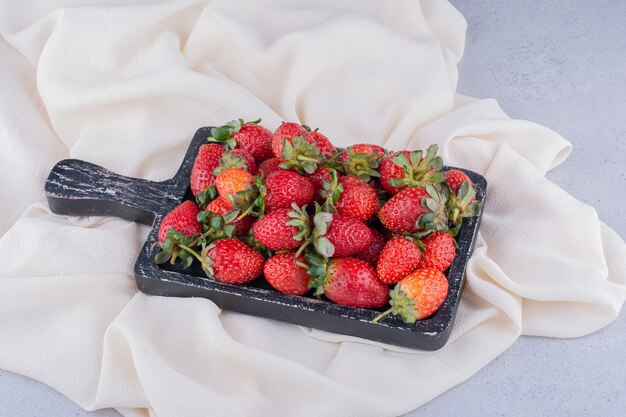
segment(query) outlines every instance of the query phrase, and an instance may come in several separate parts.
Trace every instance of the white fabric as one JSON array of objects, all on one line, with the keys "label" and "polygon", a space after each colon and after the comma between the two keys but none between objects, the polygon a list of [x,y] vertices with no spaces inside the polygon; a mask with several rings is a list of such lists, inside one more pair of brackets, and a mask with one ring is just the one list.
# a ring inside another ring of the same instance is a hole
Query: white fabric
[{"label": "white fabric", "polygon": [[[463,17],[445,1],[357,1],[179,1],[140,5],[102,0],[88,6],[59,2],[8,2],[0,10],[0,196],[0,254],[4,265],[0,273],[0,368],[27,375],[50,385],[88,410],[114,406],[127,416],[393,416],[408,412],[474,374],[524,334],[571,338],[593,332],[616,318],[626,297],[626,246],[618,235],[598,220],[595,211],[545,179],[544,174],[567,158],[571,145],[552,131],[529,122],[509,119],[493,101],[456,96],[457,64],[463,52],[465,25]],[[466,287],[450,341],[440,352],[419,352],[220,310],[208,300],[153,297],[136,292],[132,267],[149,228],[115,218],[65,218],[49,213],[43,193],[44,180],[55,162],[69,156],[96,163],[122,174],[157,180],[168,178],[176,171],[194,131],[201,126],[224,122],[236,117],[261,118],[273,130],[284,118],[318,126],[338,145],[369,141],[393,148],[422,148],[438,142],[446,162],[483,172],[490,184],[479,244],[469,264]]]}]

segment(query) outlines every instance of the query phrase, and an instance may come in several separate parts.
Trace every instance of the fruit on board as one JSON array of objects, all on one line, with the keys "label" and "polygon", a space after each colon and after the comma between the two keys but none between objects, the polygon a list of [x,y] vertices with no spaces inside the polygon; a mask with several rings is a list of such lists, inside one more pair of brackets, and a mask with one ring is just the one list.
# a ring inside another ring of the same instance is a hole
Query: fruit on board
[{"label": "fruit on board", "polygon": [[437,311],[444,301],[448,293],[448,282],[444,274],[439,270],[432,268],[426,268],[422,269],[418,269],[400,280],[390,292],[390,308],[373,319],[374,323],[389,314],[398,315],[406,323],[411,323],[428,317]]},{"label": "fruit on board", "polygon": [[185,201],[170,212],[164,217],[159,227],[158,238],[159,242],[163,243],[166,239],[166,235],[169,229],[175,228],[177,232],[181,233],[189,237],[203,233],[201,225],[196,218],[200,211],[198,207],[191,201]]},{"label": "fruit on board", "polygon": [[304,257],[301,255],[296,257],[294,252],[283,252],[273,256],[266,261],[264,267],[264,276],[271,286],[280,292],[295,295],[303,295],[309,291],[309,284],[311,277],[308,273],[306,266]]},{"label": "fruit on board", "polygon": [[335,303],[351,307],[366,308],[376,308],[385,305],[389,299],[388,287],[377,279],[375,270],[365,261],[351,257],[330,259],[325,265],[316,265],[320,260],[308,255],[307,260],[315,269],[311,284],[318,296],[322,294]]}]

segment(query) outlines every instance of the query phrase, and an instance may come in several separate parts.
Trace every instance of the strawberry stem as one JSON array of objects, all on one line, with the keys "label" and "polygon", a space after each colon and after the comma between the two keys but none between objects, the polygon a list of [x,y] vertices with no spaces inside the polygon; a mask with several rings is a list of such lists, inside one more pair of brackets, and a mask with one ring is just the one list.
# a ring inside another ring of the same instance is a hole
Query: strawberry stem
[{"label": "strawberry stem", "polygon": [[458,219],[460,212],[458,208],[454,208],[450,216],[450,219],[453,224],[457,224],[458,223]]},{"label": "strawberry stem", "polygon": [[[196,245],[200,240],[209,236],[212,231],[213,233],[214,229],[212,228],[208,228],[210,229],[206,232],[200,235],[187,246],[192,247]],[[182,247],[184,245],[179,245],[179,247]]]},{"label": "strawberry stem", "polygon": [[372,321],[374,323],[378,322],[379,320],[388,315],[393,313],[393,312],[397,311],[402,307],[398,305],[394,305],[387,310],[381,313],[375,317]]},{"label": "strawberry stem", "polygon": [[249,214],[250,214],[254,207],[254,202],[250,204],[248,208],[244,211],[237,217],[236,221],[242,220],[243,218]]},{"label": "strawberry stem", "polygon": [[320,161],[317,159],[308,157],[301,155],[297,155],[297,160],[302,161],[309,162],[313,162],[317,163]]},{"label": "strawberry stem", "polygon": [[308,240],[301,245],[297,251],[294,256],[294,258],[297,258],[311,242],[312,241]]},{"label": "strawberry stem", "polygon": [[182,244],[177,245],[182,249],[186,250],[188,252],[201,262],[202,265],[204,265],[204,261],[200,255],[195,251],[187,246]]}]

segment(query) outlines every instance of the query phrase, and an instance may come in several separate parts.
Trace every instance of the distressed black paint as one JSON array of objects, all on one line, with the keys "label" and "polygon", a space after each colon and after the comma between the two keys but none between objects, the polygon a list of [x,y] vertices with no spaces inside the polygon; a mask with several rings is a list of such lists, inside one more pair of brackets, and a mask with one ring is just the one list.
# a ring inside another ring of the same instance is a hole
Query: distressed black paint
[{"label": "distressed black paint", "polygon": [[[199,268],[184,270],[177,266],[173,267],[156,265],[152,260],[154,253],[153,244],[156,240],[159,226],[163,216],[184,199],[189,197],[189,178],[193,162],[200,146],[205,143],[210,131],[208,126],[196,132],[180,169],[172,179],[160,183],[121,176],[95,165],[77,160],[63,160],[54,167],[46,183],[46,196],[53,212],[68,215],[112,215],[154,226],[134,266],[138,288],[145,293],[166,296],[209,298],[222,308],[273,319],[417,349],[434,350],[441,348],[448,339],[458,306],[465,278],[466,265],[475,243],[482,212],[476,218],[466,219],[457,239],[459,248],[453,263],[448,271],[449,291],[447,298],[436,314],[413,324],[406,324],[394,316],[387,316],[377,323],[370,323],[379,311],[344,307],[327,301],[305,296],[294,296],[276,292],[262,278],[248,285],[239,286],[220,283],[206,278]],[[461,169],[471,178],[477,188],[477,199],[484,200],[487,186],[485,178],[476,173]]]}]

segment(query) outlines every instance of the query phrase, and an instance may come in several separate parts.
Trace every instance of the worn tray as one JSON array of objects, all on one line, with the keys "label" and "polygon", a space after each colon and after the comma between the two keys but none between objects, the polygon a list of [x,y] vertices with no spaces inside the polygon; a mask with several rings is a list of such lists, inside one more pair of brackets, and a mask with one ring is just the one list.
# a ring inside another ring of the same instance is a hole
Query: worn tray
[{"label": "worn tray", "polygon": [[[203,127],[195,133],[181,166],[173,179],[157,182],[121,176],[94,164],[74,159],[61,160],[52,170],[44,187],[50,208],[54,213],[66,215],[111,215],[153,226],[134,266],[137,284],[142,292],[155,295],[183,297],[202,297],[210,299],[222,308],[253,315],[417,349],[436,350],[442,347],[448,340],[464,284],[466,264],[473,249],[482,214],[465,220],[457,239],[459,247],[455,258],[447,273],[449,293],[441,308],[432,317],[407,325],[395,316],[388,316],[375,323],[370,322],[380,311],[375,310],[345,307],[309,296],[293,296],[277,292],[262,278],[246,285],[225,284],[206,278],[200,268],[183,269],[177,266],[158,265],[153,262],[154,251],[153,244],[157,239],[158,230],[163,217],[185,199],[192,198],[189,188],[189,177],[197,151],[210,134],[210,127]],[[487,184],[485,178],[474,172],[461,169],[473,180],[477,191],[477,199],[484,200]]]}]

